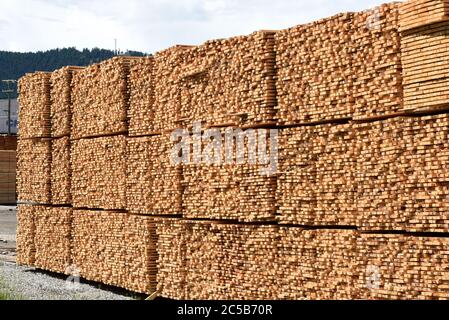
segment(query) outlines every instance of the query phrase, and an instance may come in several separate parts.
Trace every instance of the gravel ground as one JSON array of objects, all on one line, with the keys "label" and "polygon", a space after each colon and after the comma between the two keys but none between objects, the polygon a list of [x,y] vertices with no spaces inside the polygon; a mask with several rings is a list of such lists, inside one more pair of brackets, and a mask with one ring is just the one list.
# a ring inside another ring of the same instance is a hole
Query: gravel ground
[{"label": "gravel ground", "polygon": [[31,300],[132,300],[133,297],[97,288],[92,285],[83,283],[75,285],[69,283],[64,279],[37,271],[34,269],[18,266],[14,264],[0,261],[0,293],[4,293],[16,299]]}]

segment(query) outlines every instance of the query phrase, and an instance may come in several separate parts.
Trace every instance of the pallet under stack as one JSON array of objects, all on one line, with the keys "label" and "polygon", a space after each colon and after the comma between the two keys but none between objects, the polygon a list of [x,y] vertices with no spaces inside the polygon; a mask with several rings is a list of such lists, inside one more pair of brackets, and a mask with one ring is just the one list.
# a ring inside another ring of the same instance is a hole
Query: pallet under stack
[{"label": "pallet under stack", "polygon": [[[83,278],[148,294],[156,293],[169,299],[449,299],[448,206],[449,120],[445,82],[448,1],[414,0],[403,3],[386,4],[368,11],[343,14],[279,32],[263,31],[246,36],[210,41],[198,47],[176,46],[146,58],[120,57],[83,69],[57,71],[51,75],[40,73],[26,76],[20,81],[23,123],[18,153],[18,198],[29,203],[19,205],[18,262],[63,274],[69,264],[76,267]],[[265,169],[273,163],[259,162],[261,151],[274,143],[279,149],[279,162],[275,176]],[[225,144],[229,127],[233,128],[232,148]],[[33,112],[39,114],[43,121],[30,123]],[[278,129],[279,135],[264,131],[260,127]]]}]

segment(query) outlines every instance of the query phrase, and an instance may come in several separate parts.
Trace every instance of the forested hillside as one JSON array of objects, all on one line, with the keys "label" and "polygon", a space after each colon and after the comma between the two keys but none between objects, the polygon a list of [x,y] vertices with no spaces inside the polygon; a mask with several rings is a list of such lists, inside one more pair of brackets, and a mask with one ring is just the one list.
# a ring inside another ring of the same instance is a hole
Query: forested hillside
[{"label": "forested hillside", "polygon": [[[0,51],[0,80],[11,79],[16,80],[28,72],[41,71],[52,71],[66,65],[86,66],[95,63],[111,58],[115,55],[114,51],[96,48],[91,50],[87,49],[80,51],[75,48],[65,48],[63,49],[55,49],[43,52],[23,53]],[[140,56],[144,53],[130,51],[125,53],[128,55]],[[5,98],[5,95],[0,92],[0,98]],[[0,83],[1,89],[4,89],[4,85]]]}]

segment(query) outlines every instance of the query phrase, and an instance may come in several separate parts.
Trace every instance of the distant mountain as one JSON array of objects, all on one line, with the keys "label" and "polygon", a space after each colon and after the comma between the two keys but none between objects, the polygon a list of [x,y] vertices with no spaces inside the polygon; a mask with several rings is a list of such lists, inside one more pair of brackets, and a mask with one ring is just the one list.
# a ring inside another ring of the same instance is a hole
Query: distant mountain
[{"label": "distant mountain", "polygon": [[[55,49],[43,52],[41,51],[37,52],[23,53],[0,51],[0,80],[12,79],[17,80],[27,73],[38,71],[52,71],[68,65],[81,66],[86,66],[106,60],[115,56],[114,51],[95,48],[91,50],[87,49],[80,51],[75,48],[65,48],[61,49]],[[122,54],[136,56],[144,56],[144,53],[132,51],[129,51]],[[7,97],[0,92],[0,99]],[[4,85],[0,84],[1,89],[5,89]]]}]

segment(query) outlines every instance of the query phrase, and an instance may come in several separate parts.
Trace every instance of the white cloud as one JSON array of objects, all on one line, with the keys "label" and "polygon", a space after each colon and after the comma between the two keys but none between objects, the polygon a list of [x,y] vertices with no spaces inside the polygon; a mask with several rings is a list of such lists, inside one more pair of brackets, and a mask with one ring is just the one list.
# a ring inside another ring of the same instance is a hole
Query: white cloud
[{"label": "white cloud", "polygon": [[87,47],[113,48],[116,37],[121,49],[138,50],[148,52],[154,52],[176,44],[199,44],[209,39],[220,38],[249,33],[262,29],[280,29],[311,21],[345,11],[356,11],[371,8],[386,1],[383,0],[210,0],[37,0],[1,0],[0,23],[0,50],[25,51],[34,51],[62,47],[74,46],[80,49]]}]

